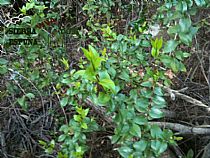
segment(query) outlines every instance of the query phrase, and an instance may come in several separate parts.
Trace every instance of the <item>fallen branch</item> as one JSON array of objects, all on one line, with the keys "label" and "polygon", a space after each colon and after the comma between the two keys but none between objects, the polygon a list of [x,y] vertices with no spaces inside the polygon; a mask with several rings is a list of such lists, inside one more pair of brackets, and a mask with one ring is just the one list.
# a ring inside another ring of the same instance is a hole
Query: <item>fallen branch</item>
[{"label": "fallen branch", "polygon": [[192,127],[184,125],[177,123],[161,122],[148,122],[152,125],[155,124],[161,127],[162,128],[167,128],[172,130],[175,131],[179,132],[179,134],[189,134],[204,135],[210,135],[210,128],[194,127]]},{"label": "fallen branch", "polygon": [[[150,122],[148,123],[152,125],[155,124],[161,127],[162,128],[167,128],[172,130],[175,131],[179,132],[179,134],[189,134],[206,135],[210,135],[210,128],[196,127],[192,127],[176,123],[162,122]],[[107,116],[106,113],[105,109],[103,107],[94,105],[90,99],[85,100],[86,104],[98,114],[102,117],[101,118],[114,127],[115,127],[114,123],[111,116]]]},{"label": "fallen branch", "polygon": [[186,101],[187,102],[188,102],[194,105],[206,108],[206,110],[210,112],[210,107],[206,105],[200,101],[187,95],[181,93],[177,90],[174,90],[164,86],[161,84],[157,84],[164,89],[168,94],[169,92],[169,94],[172,98],[173,101],[175,99],[174,96],[178,97]]}]

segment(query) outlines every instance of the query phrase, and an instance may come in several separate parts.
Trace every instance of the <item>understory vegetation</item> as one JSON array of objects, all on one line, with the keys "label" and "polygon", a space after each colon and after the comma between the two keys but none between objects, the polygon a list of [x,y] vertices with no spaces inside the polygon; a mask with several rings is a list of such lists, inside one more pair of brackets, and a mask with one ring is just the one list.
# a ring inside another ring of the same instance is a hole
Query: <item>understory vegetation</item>
[{"label": "understory vegetation", "polygon": [[210,158],[210,130],[209,126],[210,120],[209,116],[210,108],[210,52],[210,0],[129,0],[63,0],[40,1],[36,0],[18,1],[0,0],[0,38],[0,125],[0,158],[45,158],[50,157],[55,158],[145,158]]}]

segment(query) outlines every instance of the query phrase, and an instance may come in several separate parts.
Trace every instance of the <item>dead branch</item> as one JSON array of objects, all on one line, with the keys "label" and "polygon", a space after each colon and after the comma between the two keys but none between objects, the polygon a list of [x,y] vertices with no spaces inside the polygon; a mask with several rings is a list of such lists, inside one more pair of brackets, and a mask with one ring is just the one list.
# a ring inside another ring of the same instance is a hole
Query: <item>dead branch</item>
[{"label": "dead branch", "polygon": [[210,111],[210,107],[206,105],[200,101],[187,95],[181,93],[177,90],[169,89],[171,88],[161,85],[163,84],[157,84],[164,89],[170,96],[175,96],[180,98],[186,101],[187,102],[197,106],[203,107],[208,111]]},{"label": "dead branch", "polygon": [[179,134],[189,134],[204,135],[210,135],[210,128],[194,127],[192,127],[184,125],[177,123],[161,122],[148,122],[152,125],[155,124],[161,127],[162,128],[167,128],[172,130],[175,131],[179,132]]},{"label": "dead branch", "polygon": [[[189,134],[206,135],[210,135],[210,128],[206,127],[192,127],[184,125],[178,123],[162,122],[149,122],[150,125],[155,124],[161,127],[162,128],[167,128],[172,130],[175,131],[179,132],[179,134]],[[114,128],[112,117],[111,119],[111,116],[107,116],[106,113],[105,109],[99,106],[94,105],[90,99],[85,100],[86,104],[98,114],[108,123],[113,125]]]}]

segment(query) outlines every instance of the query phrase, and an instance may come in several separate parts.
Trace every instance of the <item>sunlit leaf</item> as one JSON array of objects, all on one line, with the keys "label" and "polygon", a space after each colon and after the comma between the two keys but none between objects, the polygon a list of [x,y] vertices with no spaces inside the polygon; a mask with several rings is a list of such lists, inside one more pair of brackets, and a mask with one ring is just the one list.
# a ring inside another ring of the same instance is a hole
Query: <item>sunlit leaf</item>
[{"label": "sunlit leaf", "polygon": [[110,79],[104,79],[100,80],[99,84],[103,86],[104,88],[108,88],[109,89],[114,93],[115,93],[115,86],[114,82]]}]

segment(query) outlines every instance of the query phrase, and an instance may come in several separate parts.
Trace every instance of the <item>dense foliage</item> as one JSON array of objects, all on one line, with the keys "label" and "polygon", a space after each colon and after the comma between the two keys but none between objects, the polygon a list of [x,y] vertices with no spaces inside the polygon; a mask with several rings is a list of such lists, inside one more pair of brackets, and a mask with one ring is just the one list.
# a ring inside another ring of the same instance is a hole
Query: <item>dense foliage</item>
[{"label": "dense foliage", "polygon": [[[167,105],[162,86],[170,86],[174,75],[179,72],[187,72],[183,61],[190,56],[190,52],[183,51],[182,46],[190,47],[194,37],[205,21],[195,24],[191,18],[196,15],[199,9],[209,7],[210,1],[206,0],[172,0],[143,2],[133,1],[129,2],[109,0],[88,0],[83,3],[82,9],[86,23],[79,28],[73,29],[69,26],[62,28],[63,21],[69,21],[70,25],[74,25],[76,17],[69,12],[64,16],[59,13],[59,1],[55,0],[47,4],[33,0],[29,0],[19,11],[21,15],[18,22],[5,23],[1,42],[4,53],[0,59],[0,74],[7,79],[5,88],[1,93],[0,100],[10,96],[15,98],[12,103],[14,107],[20,106],[26,113],[30,110],[33,101],[39,100],[39,108],[46,112],[57,116],[59,129],[53,129],[50,142],[39,139],[39,143],[47,153],[60,158],[77,158],[84,157],[85,153],[90,149],[87,144],[87,138],[91,133],[105,131],[106,127],[101,126],[94,115],[90,111],[93,106],[106,111],[105,117],[109,118],[113,128],[113,133],[110,137],[112,144],[116,144],[116,149],[123,158],[139,158],[160,157],[163,152],[167,150],[169,145],[176,145],[176,138],[171,130],[161,128],[152,121],[163,119],[164,115],[162,111]],[[78,52],[68,52],[63,41],[67,31],[69,36],[79,41]],[[45,100],[53,97],[58,98],[60,105],[59,115],[53,108],[48,111],[45,107]],[[16,35],[8,32],[9,29],[14,27],[35,29],[35,34]],[[36,40],[38,44],[24,44],[12,46],[10,41],[17,38],[31,38]],[[150,6],[158,9],[151,18],[147,17]],[[120,28],[122,20],[126,16],[130,16],[130,21],[125,21],[125,28]],[[8,1],[2,0],[0,4],[4,6],[9,5]],[[72,53],[79,53],[72,63],[69,58],[74,58]],[[63,8],[73,9],[73,6]],[[12,52],[9,57],[7,52]]]}]

